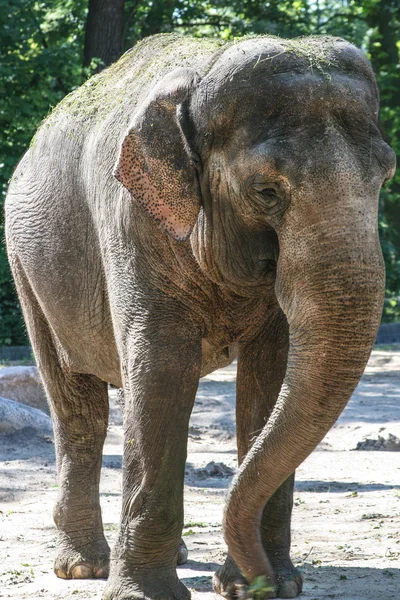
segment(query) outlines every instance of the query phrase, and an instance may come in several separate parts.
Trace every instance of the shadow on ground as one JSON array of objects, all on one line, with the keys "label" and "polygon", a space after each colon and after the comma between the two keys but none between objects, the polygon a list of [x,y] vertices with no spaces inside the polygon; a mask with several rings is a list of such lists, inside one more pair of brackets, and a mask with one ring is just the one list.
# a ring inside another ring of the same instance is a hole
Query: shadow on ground
[{"label": "shadow on ground", "polygon": [[377,483],[371,483],[363,484],[355,482],[323,481],[312,481],[314,480],[306,481],[295,481],[295,491],[330,493],[342,493],[346,491],[351,492],[357,491],[358,492],[369,492],[385,490],[391,490],[396,489],[396,486]]}]

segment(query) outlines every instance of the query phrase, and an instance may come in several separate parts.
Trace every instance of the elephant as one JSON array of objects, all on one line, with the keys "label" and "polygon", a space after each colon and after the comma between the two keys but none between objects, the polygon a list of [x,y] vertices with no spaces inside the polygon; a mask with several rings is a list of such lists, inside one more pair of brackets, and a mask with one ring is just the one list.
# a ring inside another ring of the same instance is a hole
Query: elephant
[{"label": "elephant", "polygon": [[[382,137],[378,124],[379,93],[373,73],[363,53],[342,38],[320,36],[287,40],[271,36],[252,37],[232,42],[162,34],[143,40],[113,64],[66,97],[43,122],[12,177],[6,201],[6,235],[9,259],[32,346],[48,397],[54,427],[59,489],[54,515],[58,533],[54,572],[62,578],[108,578],[102,600],[185,600],[191,596],[175,572],[183,522],[183,489],[189,420],[200,376],[237,359],[237,439],[239,468],[228,493],[223,525],[229,556],[214,576],[214,589],[225,597],[292,598],[302,591],[302,577],[290,559],[290,528],[295,470],[315,448],[339,416],[363,373],[379,326],[384,293],[384,267],[377,230],[379,189],[394,174],[395,155]],[[108,411],[107,383],[122,388],[125,398],[122,509],[117,541],[111,555],[103,531],[99,499],[102,447],[106,435]]]}]

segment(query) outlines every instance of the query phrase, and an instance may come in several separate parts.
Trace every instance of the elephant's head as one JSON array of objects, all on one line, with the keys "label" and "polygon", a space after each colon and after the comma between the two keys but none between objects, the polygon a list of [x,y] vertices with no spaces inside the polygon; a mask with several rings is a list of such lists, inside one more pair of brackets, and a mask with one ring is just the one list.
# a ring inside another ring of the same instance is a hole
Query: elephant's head
[{"label": "elephant's head", "polygon": [[[394,173],[395,155],[383,140],[378,127],[378,91],[371,68],[361,52],[343,40],[332,38],[312,38],[291,42],[268,38],[251,39],[228,47],[202,79],[187,70],[169,76],[165,82],[158,86],[135,122],[120,159],[118,177],[176,239],[188,237],[201,269],[219,284],[245,296],[262,295],[273,277],[277,297],[290,326],[290,349],[286,379],[275,410],[244,461],[231,489],[225,520],[225,533],[231,554],[248,580],[271,572],[258,537],[260,518],[266,500],[319,443],[345,406],[365,367],[380,320],[384,288],[384,269],[377,232],[378,197],[381,186]],[[134,172],[129,165],[132,155],[136,160]]]}]

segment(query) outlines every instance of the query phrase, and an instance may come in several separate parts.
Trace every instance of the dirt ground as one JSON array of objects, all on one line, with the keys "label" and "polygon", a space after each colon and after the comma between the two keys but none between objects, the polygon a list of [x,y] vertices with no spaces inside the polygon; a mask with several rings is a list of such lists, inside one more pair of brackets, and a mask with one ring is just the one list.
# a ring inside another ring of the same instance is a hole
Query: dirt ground
[{"label": "dirt ground", "polygon": [[[400,456],[398,440],[400,436],[400,348],[374,351],[361,382],[347,407],[335,426],[297,472],[293,524],[292,556],[304,573],[305,583],[302,598],[312,600],[333,599],[354,600],[400,600]],[[104,581],[59,580],[51,572],[56,533],[52,518],[52,507],[57,494],[53,443],[51,439],[25,432],[0,440],[0,597],[17,599],[34,598],[70,600],[101,597]],[[234,411],[235,397],[235,364],[201,380],[191,421],[185,491],[185,518],[184,537],[189,549],[189,562],[178,569],[179,575],[192,592],[193,600],[214,600],[211,582],[212,573],[224,559],[226,549],[220,529],[225,495],[236,463]],[[115,393],[111,392],[111,414],[109,432],[104,451],[101,497],[106,536],[112,545],[116,535],[121,497],[121,415],[115,400]],[[223,464],[206,467],[211,462]]]}]

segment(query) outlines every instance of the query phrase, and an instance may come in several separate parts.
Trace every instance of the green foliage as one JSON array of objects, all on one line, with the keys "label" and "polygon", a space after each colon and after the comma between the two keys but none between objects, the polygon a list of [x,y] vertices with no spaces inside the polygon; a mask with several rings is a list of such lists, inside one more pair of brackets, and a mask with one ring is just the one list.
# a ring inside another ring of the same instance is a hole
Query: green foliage
[{"label": "green foliage", "polygon": [[[400,174],[398,169],[395,177],[388,188],[384,190],[381,195],[380,214],[379,224],[381,245],[385,262],[386,272],[386,293],[383,316],[383,322],[400,321],[400,221],[399,217],[400,209],[400,194],[390,191],[395,187],[400,189]],[[388,215],[392,214],[395,225],[391,225]],[[400,157],[400,149],[398,147],[397,156]]]},{"label": "green foliage", "polygon": [[[86,2],[82,0],[51,1],[37,2],[30,0],[0,0],[1,29],[0,58],[0,131],[0,187],[1,199],[3,203],[8,181],[14,168],[27,148],[32,137],[40,122],[63,97],[67,93],[82,83],[90,73],[81,68],[84,26],[86,14]],[[27,344],[20,308],[14,290],[4,247],[0,251],[0,344]],[[4,238],[4,223],[0,222],[0,238]]]},{"label": "green foliage", "polygon": [[25,327],[22,319],[19,305],[16,300],[12,280],[4,247],[0,248],[0,345],[27,345],[27,340],[25,334]]},{"label": "green foliage", "polygon": [[1,65],[0,78],[0,91],[2,98],[0,113],[0,124],[3,135],[0,139],[0,154],[2,158],[1,177],[2,192],[4,193],[8,176],[25,150],[40,121],[64,95],[84,80],[84,74],[81,67],[82,37],[84,23],[83,2],[69,0],[58,4],[54,2],[35,2],[31,0],[14,0],[10,2],[0,0],[0,9],[4,17],[1,35],[0,54]]},{"label": "green foliage", "polygon": [[253,580],[251,584],[248,588],[248,597],[257,600],[263,600],[267,593],[272,593],[276,592],[275,586],[268,582],[267,578],[264,576],[258,576]]},{"label": "green foliage", "polygon": [[[387,137],[400,158],[400,11],[398,0],[221,0],[126,0],[123,48],[127,49],[143,37],[160,32],[178,32],[183,35],[208,36],[231,39],[245,35],[270,33],[290,38],[310,34],[330,34],[344,37],[363,49],[371,60],[378,78],[382,99],[381,121]],[[2,133],[0,140],[0,190],[3,199],[11,172],[27,147],[39,123],[66,94],[81,84],[99,66],[95,59],[88,70],[82,67],[84,37],[87,12],[87,0],[0,0],[1,29],[0,60],[0,125]],[[380,214],[380,232],[387,272],[387,298],[384,311],[384,320],[400,319],[400,172],[382,194]],[[25,344],[24,330],[3,248],[0,252],[0,344]],[[0,222],[1,236],[4,227]]]}]

